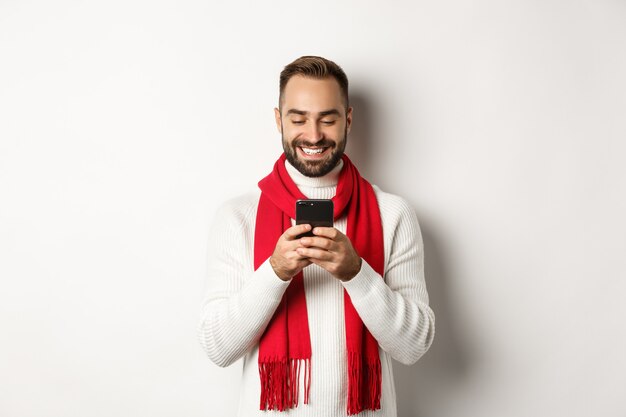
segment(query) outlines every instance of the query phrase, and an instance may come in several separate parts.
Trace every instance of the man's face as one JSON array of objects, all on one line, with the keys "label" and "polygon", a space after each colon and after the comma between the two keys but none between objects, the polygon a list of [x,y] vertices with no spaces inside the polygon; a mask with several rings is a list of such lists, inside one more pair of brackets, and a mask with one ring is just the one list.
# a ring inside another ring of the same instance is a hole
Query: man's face
[{"label": "man's face", "polygon": [[284,89],[280,110],[276,107],[275,114],[277,127],[282,136],[283,147],[288,161],[303,174],[310,177],[317,177],[325,175],[334,168],[343,154],[352,120],[352,108],[345,109],[345,105],[338,82],[333,78],[317,79],[296,75],[289,80]]}]

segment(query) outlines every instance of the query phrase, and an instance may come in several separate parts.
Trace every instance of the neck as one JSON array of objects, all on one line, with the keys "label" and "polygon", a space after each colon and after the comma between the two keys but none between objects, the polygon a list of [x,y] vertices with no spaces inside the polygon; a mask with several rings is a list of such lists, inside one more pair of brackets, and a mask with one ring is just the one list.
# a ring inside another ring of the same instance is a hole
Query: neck
[{"label": "neck", "polygon": [[309,198],[314,199],[330,199],[335,196],[339,175],[343,166],[343,160],[340,160],[337,165],[326,175],[319,177],[310,177],[306,176],[300,172],[292,165],[287,161],[285,161],[285,166],[288,173],[300,191]]},{"label": "neck", "polygon": [[335,187],[338,182],[339,175],[343,166],[343,160],[340,159],[336,166],[331,171],[325,175],[320,177],[309,177],[303,174],[286,160],[285,161],[285,166],[287,171],[294,182],[300,189],[301,187],[310,188]]}]

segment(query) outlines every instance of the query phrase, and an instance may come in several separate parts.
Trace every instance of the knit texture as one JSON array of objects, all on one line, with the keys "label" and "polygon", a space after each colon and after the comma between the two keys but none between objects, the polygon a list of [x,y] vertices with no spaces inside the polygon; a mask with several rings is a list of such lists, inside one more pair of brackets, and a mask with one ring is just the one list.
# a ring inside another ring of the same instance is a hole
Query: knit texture
[{"label": "knit texture", "polygon": [[[297,416],[320,417],[346,415],[347,378],[343,293],[344,287],[363,322],[378,342],[383,380],[381,409],[376,411],[365,410],[360,416],[397,416],[391,358],[405,364],[414,363],[428,350],[434,337],[434,315],[429,306],[423,271],[423,246],[418,222],[413,210],[402,198],[383,192],[374,186],[381,213],[385,251],[384,280],[364,261],[360,272],[350,281],[342,283],[314,264],[304,269],[304,282],[312,351],[312,384],[317,389],[311,393],[310,403],[285,412],[258,411],[260,391],[258,367],[258,342],[289,284],[277,278],[267,260],[253,273],[253,242],[257,207],[260,194],[257,190],[227,202],[220,207],[210,233],[207,292],[198,329],[199,341],[212,361],[220,366],[228,366],[243,357],[243,371],[238,416]],[[322,178],[307,178],[286,162],[286,169],[302,193],[310,198],[330,198],[334,196],[340,166]],[[347,221],[344,216],[336,221],[335,227],[345,234]]]}]

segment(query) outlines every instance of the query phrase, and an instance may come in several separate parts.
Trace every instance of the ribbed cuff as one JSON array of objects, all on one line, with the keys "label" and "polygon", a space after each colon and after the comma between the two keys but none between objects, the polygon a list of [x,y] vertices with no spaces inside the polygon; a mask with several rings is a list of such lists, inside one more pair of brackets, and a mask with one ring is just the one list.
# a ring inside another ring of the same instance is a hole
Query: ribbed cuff
[{"label": "ribbed cuff", "polygon": [[284,293],[291,281],[284,281],[277,276],[268,259],[264,262],[263,262],[255,272],[252,278],[252,281],[257,288],[258,292],[257,294],[262,297],[267,297],[276,300],[281,300]]},{"label": "ribbed cuff", "polygon": [[353,301],[368,297],[375,288],[383,282],[382,277],[362,258],[361,270],[351,280],[342,282],[342,284],[350,296]]}]

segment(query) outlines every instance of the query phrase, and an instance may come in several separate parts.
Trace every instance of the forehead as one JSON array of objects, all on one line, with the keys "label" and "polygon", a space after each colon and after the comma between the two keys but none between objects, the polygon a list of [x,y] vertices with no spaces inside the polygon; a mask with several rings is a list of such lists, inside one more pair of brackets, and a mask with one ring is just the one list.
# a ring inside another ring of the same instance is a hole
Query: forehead
[{"label": "forehead", "polygon": [[320,79],[294,75],[287,83],[284,89],[282,97],[282,107],[286,109],[294,108],[311,112],[318,112],[334,108],[343,112],[343,100],[339,83],[332,77]]}]

